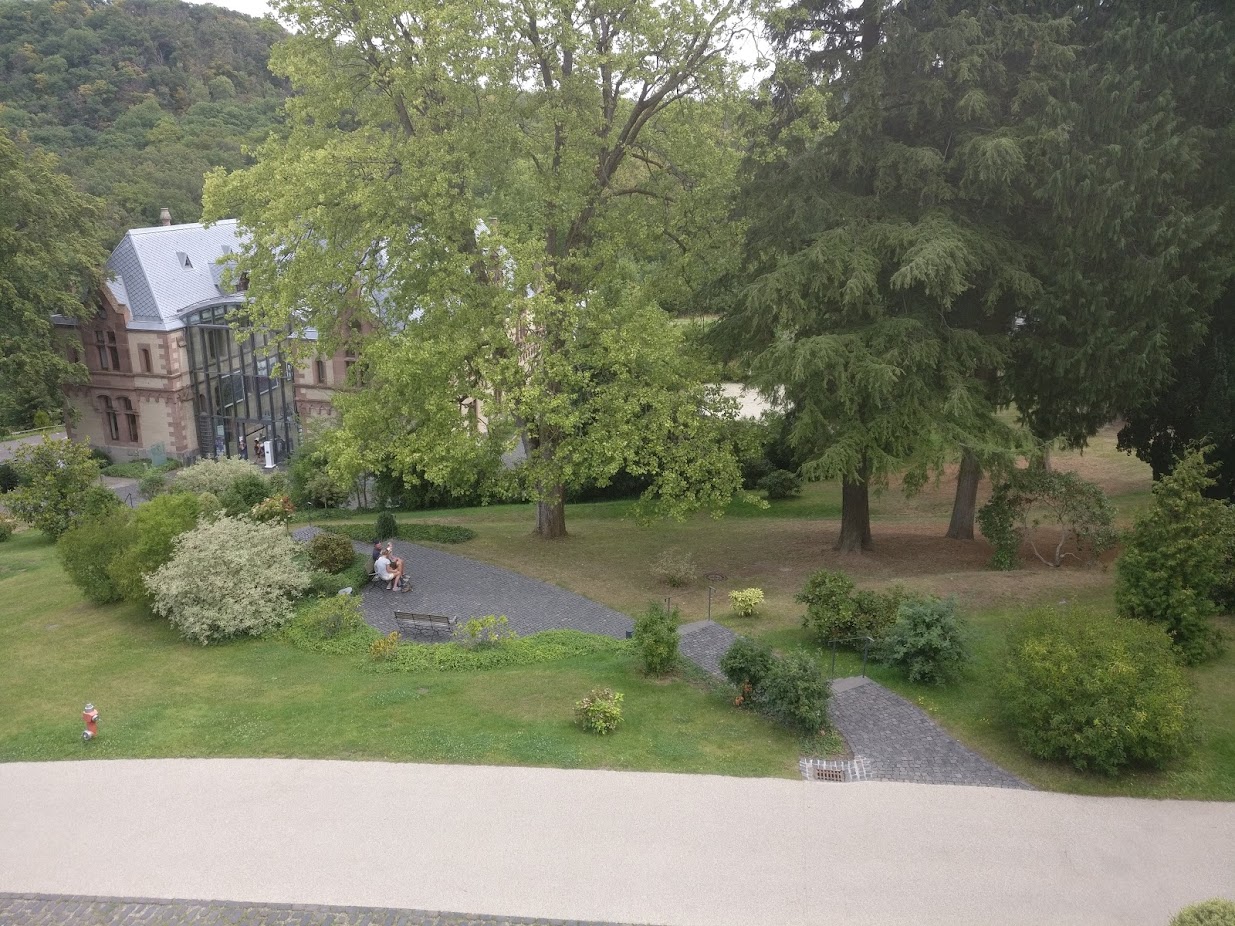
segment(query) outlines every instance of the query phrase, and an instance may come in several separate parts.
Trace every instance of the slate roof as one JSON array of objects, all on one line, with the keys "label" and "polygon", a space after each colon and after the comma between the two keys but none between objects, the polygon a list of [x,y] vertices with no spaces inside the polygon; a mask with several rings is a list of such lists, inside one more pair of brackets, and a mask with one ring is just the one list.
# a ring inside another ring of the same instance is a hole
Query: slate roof
[{"label": "slate roof", "polygon": [[222,220],[208,227],[198,223],[131,229],[108,258],[107,267],[113,277],[107,284],[116,300],[127,305],[131,314],[130,328],[153,330],[172,330],[184,327],[180,315],[188,307],[244,299],[222,285],[220,258],[239,250],[241,242],[236,220]]}]

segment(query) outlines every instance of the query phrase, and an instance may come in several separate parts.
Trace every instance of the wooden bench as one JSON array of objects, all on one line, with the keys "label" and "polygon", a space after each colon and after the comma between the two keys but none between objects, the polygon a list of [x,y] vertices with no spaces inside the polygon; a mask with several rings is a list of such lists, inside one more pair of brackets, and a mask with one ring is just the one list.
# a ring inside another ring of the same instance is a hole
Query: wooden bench
[{"label": "wooden bench", "polygon": [[395,610],[394,617],[401,630],[405,628],[412,632],[426,632],[436,634],[445,633],[452,634],[456,624],[456,619],[448,616],[421,614]]}]

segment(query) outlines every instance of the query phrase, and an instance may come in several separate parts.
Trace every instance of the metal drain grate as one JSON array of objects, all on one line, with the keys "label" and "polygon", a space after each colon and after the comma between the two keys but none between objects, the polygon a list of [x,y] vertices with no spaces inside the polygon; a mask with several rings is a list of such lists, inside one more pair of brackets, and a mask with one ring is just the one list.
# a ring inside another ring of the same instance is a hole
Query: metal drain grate
[{"label": "metal drain grate", "polygon": [[865,757],[858,756],[851,759],[836,759],[830,760],[804,757],[799,760],[799,769],[804,779],[811,781],[846,783],[870,780],[880,777],[878,767]]},{"label": "metal drain grate", "polygon": [[844,771],[838,768],[830,768],[814,767],[814,780],[834,782],[845,782],[847,777]]},{"label": "metal drain grate", "polygon": [[726,580],[726,575],[722,573],[714,572],[705,574],[705,579],[712,582],[721,581]]}]

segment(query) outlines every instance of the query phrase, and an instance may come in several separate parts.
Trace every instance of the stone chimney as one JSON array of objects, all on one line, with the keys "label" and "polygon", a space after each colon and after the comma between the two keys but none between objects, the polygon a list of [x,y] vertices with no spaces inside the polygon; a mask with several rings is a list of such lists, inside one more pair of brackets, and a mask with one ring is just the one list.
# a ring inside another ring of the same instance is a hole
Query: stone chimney
[{"label": "stone chimney", "polygon": [[160,214],[160,222],[162,226],[170,226],[172,223],[172,217],[170,211],[167,207],[162,207]]}]

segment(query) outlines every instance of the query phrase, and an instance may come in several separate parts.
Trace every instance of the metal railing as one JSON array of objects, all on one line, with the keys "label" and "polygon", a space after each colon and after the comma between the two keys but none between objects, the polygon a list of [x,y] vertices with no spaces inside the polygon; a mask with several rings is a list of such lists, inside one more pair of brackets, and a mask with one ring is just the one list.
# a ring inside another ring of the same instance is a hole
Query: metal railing
[{"label": "metal railing", "polygon": [[837,638],[828,641],[828,645],[831,651],[829,678],[835,678],[835,668],[837,649],[840,644],[862,643],[862,661],[861,676],[865,677],[870,648],[874,642],[873,638],[868,636],[857,636],[859,637]]}]

